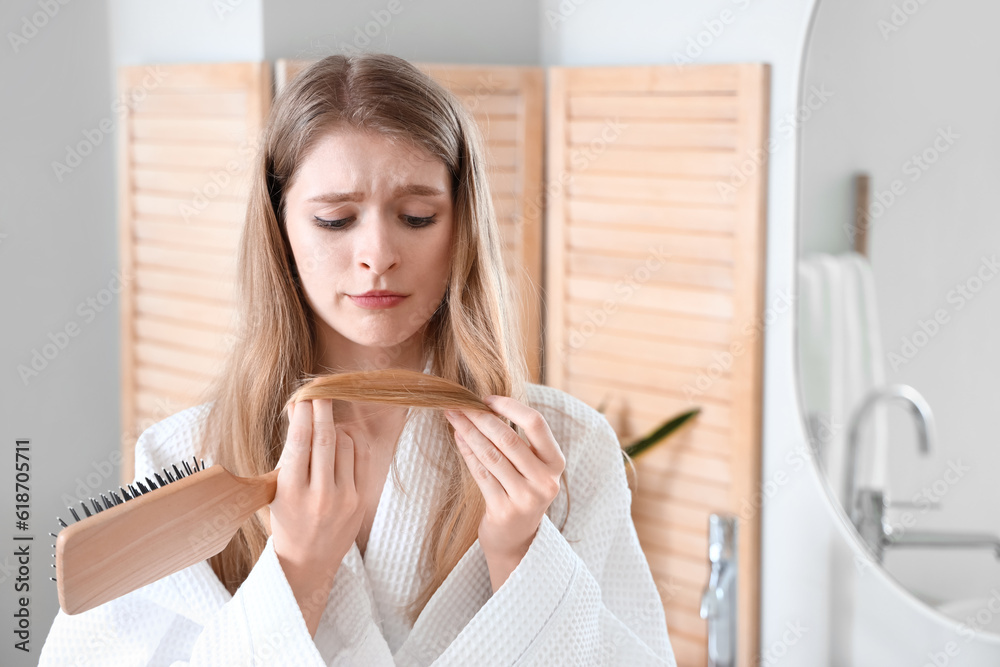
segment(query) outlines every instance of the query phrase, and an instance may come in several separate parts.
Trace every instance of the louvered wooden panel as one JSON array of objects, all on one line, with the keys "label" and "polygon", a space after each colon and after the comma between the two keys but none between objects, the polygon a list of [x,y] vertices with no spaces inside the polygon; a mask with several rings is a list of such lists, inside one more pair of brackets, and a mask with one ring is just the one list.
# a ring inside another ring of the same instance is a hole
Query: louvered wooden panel
[{"label": "louvered wooden panel", "polygon": [[[486,142],[492,191],[504,246],[504,259],[519,305],[529,373],[533,382],[541,382],[541,357],[543,345],[541,329],[542,247],[542,194],[544,141],[543,137],[544,71],[538,67],[473,66],[413,63],[459,97],[476,119]],[[278,91],[313,61],[304,60],[278,60],[275,69]]]},{"label": "louvered wooden panel", "polygon": [[[600,404],[625,443],[636,439],[675,414],[698,404],[703,410],[694,424],[638,459],[632,517],[661,592],[678,665],[703,666],[707,659],[707,625],[699,616],[700,595],[708,580],[708,515],[714,512],[740,513],[759,486],[762,338],[753,327],[763,309],[766,164],[745,171],[745,180],[731,192],[724,187],[758,149],[766,156],[770,68],[757,64],[734,65],[571,68],[550,68],[548,103],[548,173],[545,382],[568,391],[597,408]],[[738,665],[749,667],[758,651],[760,514],[743,512],[739,526]],[[737,342],[742,351],[719,363]]]},{"label": "louvered wooden panel", "polygon": [[134,471],[134,442],[144,428],[202,400],[203,393],[221,363],[226,350],[233,305],[236,249],[244,218],[248,180],[256,142],[271,102],[271,71],[268,63],[232,63],[158,66],[164,77],[154,86],[147,85],[148,67],[121,67],[119,74],[119,90],[126,100],[135,100],[119,127],[120,248],[123,271],[132,276],[122,296],[122,356],[123,482],[131,481]]}]

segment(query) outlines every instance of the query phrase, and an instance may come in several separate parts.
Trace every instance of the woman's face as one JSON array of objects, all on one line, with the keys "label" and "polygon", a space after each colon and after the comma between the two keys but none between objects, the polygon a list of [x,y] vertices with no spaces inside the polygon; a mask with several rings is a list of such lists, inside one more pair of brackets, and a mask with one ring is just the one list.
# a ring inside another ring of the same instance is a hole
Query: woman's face
[{"label": "woman's face", "polygon": [[[392,144],[382,136],[349,130],[327,132],[302,161],[285,194],[287,233],[307,300],[319,320],[326,349],[350,350],[352,344],[379,349],[399,345],[421,330],[443,300],[450,272],[453,213],[450,179],[446,165],[423,150],[404,144]],[[395,299],[358,298],[372,290],[390,291],[401,296]]]}]

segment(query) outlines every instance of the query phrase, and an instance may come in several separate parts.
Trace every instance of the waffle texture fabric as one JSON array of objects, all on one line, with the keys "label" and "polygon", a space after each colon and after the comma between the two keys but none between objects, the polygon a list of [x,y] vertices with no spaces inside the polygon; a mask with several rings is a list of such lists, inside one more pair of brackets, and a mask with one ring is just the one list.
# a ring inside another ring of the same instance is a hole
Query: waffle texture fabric
[{"label": "waffle texture fabric", "polygon": [[[60,608],[41,651],[39,665],[152,666],[292,665],[297,666],[497,666],[676,665],[659,593],[638,540],[630,512],[631,497],[617,435],[601,413],[563,391],[543,385],[528,384],[528,404],[542,414],[565,455],[570,498],[568,518],[565,488],[549,507],[525,556],[501,587],[493,594],[487,564],[477,539],[411,625],[400,610],[418,591],[418,551],[428,523],[437,471],[426,458],[448,443],[447,423],[436,409],[410,408],[396,451],[399,479],[390,473],[385,483],[363,558],[355,544],[341,562],[315,636],[311,636],[275,553],[272,537],[242,586],[231,596],[205,560],[86,612],[68,616]],[[151,426],[138,438],[135,454],[137,480],[175,462],[191,459],[209,403],[187,409]]]}]

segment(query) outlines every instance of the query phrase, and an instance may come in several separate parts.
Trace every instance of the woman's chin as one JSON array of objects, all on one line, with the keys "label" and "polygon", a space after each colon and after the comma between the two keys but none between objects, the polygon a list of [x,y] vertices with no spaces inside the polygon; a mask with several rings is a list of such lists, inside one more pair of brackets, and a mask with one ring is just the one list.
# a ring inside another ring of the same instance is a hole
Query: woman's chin
[{"label": "woman's chin", "polygon": [[379,352],[384,352],[391,355],[394,349],[398,352],[407,342],[411,336],[400,337],[398,330],[391,334],[387,334],[383,336],[361,335],[349,338],[357,345]]}]

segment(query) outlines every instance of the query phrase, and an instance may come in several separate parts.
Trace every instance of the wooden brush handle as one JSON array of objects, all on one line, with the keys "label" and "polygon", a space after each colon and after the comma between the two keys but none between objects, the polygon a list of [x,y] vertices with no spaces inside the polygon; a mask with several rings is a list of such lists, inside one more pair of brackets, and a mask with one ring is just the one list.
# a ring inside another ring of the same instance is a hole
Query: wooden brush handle
[{"label": "wooden brush handle", "polygon": [[274,500],[279,470],[248,478],[237,477],[217,464],[206,469],[101,512],[63,529],[58,535],[56,545],[57,586],[61,608],[69,615],[90,609],[213,556],[225,548],[241,525],[256,511]]},{"label": "wooden brush handle", "polygon": [[262,507],[271,503],[276,495],[277,481],[279,470],[274,470],[270,472],[259,476],[246,478],[240,477],[234,477],[235,480],[246,488],[249,494],[247,502],[255,507],[249,512],[248,516]]}]

